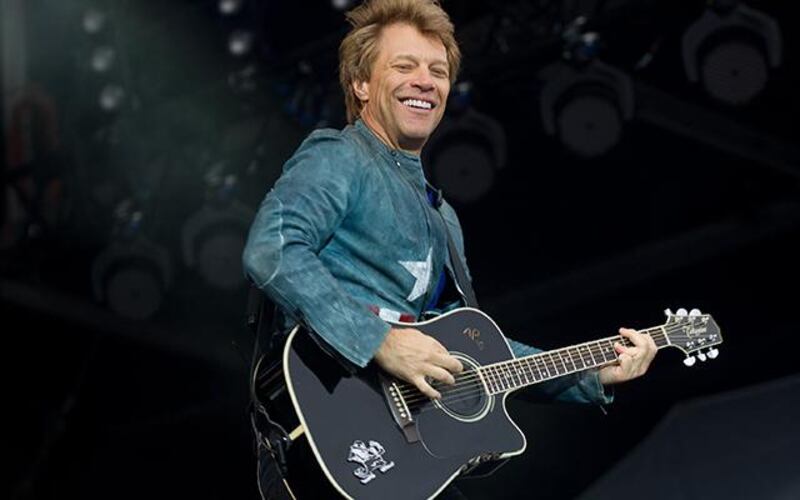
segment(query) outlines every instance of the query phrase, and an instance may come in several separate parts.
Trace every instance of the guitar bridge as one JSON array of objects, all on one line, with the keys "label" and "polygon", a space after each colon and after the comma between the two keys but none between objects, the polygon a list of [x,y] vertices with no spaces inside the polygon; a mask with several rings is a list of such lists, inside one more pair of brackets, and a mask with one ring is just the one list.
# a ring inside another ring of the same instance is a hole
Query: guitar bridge
[{"label": "guitar bridge", "polygon": [[405,399],[396,381],[381,375],[380,380],[384,395],[392,417],[403,433],[408,443],[413,443],[420,440],[415,421],[405,401]]}]

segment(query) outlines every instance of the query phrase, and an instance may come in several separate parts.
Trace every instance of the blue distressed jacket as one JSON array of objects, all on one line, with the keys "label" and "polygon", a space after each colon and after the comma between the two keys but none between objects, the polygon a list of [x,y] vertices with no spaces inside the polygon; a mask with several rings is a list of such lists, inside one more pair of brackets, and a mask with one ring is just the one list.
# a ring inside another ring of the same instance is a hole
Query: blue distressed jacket
[{"label": "blue distressed jacket", "polygon": [[[361,120],[341,130],[325,129],[312,132],[285,165],[282,175],[263,201],[250,230],[243,255],[244,269],[249,278],[281,308],[289,322],[302,321],[350,363],[363,367],[369,362],[389,331],[391,325],[369,310],[371,306],[419,317],[435,293],[438,278],[446,267],[451,272],[444,226],[446,222],[464,264],[464,246],[461,228],[454,210],[445,201],[440,208],[442,217],[429,205],[422,165],[419,156],[385,146]],[[537,385],[540,395],[565,401],[607,403],[612,400],[604,392],[594,371]],[[510,340],[511,347],[517,356],[535,353],[538,349]],[[451,309],[461,304],[452,302],[441,309]]]}]

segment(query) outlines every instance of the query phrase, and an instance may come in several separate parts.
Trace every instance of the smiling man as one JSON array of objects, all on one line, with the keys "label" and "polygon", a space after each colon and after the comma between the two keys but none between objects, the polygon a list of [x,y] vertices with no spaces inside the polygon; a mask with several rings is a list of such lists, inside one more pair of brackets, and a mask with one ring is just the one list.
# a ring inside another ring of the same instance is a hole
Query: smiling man
[{"label": "smiling man", "polygon": [[[463,366],[436,340],[413,328],[402,328],[392,324],[417,321],[427,312],[441,312],[465,304],[455,285],[454,259],[465,267],[463,235],[454,210],[427,184],[419,155],[443,116],[451,84],[455,81],[461,58],[450,19],[435,0],[370,0],[347,14],[353,27],[340,46],[340,80],[345,96],[349,125],[342,130],[317,130],[311,134],[287,162],[282,176],[266,196],[252,226],[243,257],[248,277],[276,303],[280,311],[279,329],[284,333],[301,321],[319,337],[331,355],[355,370],[373,362],[394,376],[411,383],[430,398],[441,397],[430,383],[431,379],[451,384]],[[644,374],[657,349],[650,338],[631,330],[621,329],[634,347],[617,346],[621,361],[600,370],[567,377],[536,387],[540,394],[555,400],[601,404],[611,402],[603,387]],[[261,449],[261,484],[265,498],[279,498],[281,486],[266,464],[271,458]],[[515,356],[528,355],[539,350],[510,340]],[[448,254],[448,231],[457,251]]]}]

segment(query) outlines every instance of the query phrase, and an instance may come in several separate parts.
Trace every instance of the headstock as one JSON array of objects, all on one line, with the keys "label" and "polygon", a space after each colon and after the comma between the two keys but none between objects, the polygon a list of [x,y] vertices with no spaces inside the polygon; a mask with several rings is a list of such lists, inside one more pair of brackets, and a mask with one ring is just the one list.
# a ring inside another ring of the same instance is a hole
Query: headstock
[{"label": "headstock", "polygon": [[703,314],[696,308],[687,313],[686,309],[681,308],[674,314],[670,309],[664,310],[668,321],[661,327],[669,345],[682,350],[687,356],[683,363],[687,366],[693,366],[698,358],[702,361],[716,358],[719,352],[716,346],[723,342],[719,327],[710,315]]}]

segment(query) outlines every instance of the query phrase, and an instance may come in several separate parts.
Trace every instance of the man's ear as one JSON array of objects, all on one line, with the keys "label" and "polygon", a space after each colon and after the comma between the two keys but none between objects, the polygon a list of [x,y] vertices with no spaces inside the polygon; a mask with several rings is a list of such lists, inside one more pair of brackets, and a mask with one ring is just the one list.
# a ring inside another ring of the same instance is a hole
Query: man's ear
[{"label": "man's ear", "polygon": [[360,101],[365,102],[369,101],[369,82],[363,81],[354,81],[352,84],[353,89],[356,96]]}]

